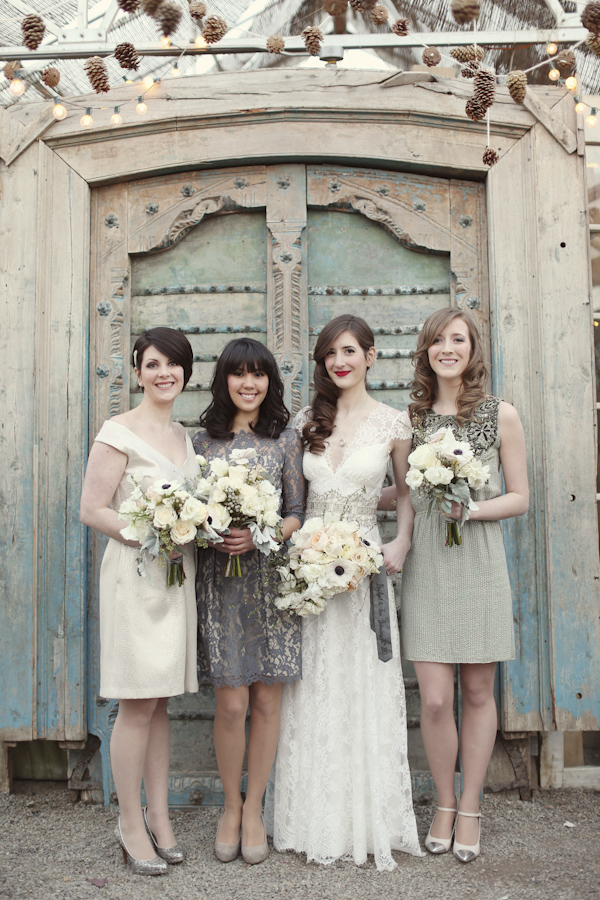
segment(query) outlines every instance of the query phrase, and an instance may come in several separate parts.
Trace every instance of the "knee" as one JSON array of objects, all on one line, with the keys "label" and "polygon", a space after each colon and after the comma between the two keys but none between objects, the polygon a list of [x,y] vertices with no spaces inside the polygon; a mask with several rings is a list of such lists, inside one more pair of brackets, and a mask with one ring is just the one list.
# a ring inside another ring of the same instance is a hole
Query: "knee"
[{"label": "knee", "polygon": [[119,704],[118,716],[122,721],[126,720],[138,727],[144,728],[149,726],[156,712],[160,702],[156,699],[138,699],[134,700],[121,700]]},{"label": "knee", "polygon": [[240,697],[235,695],[224,698],[217,698],[217,716],[224,725],[232,728],[239,725],[240,721],[244,721],[246,716],[248,705],[248,700],[247,696]]},{"label": "knee", "polygon": [[433,691],[421,692],[421,712],[433,720],[441,720],[449,714],[453,716],[454,712],[453,707],[454,695],[448,695],[446,692]]},{"label": "knee", "polygon": [[251,691],[250,700],[250,706],[251,714],[258,715],[264,718],[268,718],[279,715],[279,707],[280,689],[279,685],[265,685],[260,683],[256,683]]},{"label": "knee", "polygon": [[463,705],[467,705],[474,710],[482,709],[489,705],[491,701],[494,704],[493,690],[493,686],[486,683],[477,684],[462,686],[462,695]]}]

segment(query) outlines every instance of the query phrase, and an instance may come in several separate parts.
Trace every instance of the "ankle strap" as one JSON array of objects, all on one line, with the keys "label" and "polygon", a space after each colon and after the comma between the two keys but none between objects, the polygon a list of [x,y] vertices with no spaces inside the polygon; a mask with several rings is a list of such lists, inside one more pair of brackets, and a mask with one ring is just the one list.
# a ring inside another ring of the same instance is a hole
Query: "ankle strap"
[{"label": "ankle strap", "polygon": [[445,811],[457,813],[457,809],[455,808],[450,808],[440,807],[435,808],[439,811]]},{"label": "ankle strap", "polygon": [[458,809],[457,814],[466,817],[473,817],[480,818],[484,816],[479,812],[477,814],[465,812],[459,810]]}]

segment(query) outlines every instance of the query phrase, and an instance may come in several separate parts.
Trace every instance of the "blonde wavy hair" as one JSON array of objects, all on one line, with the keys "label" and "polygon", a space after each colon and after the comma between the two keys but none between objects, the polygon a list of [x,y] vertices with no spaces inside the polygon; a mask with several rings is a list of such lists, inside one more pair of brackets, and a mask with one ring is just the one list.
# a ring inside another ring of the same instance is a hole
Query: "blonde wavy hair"
[{"label": "blonde wavy hair", "polygon": [[488,366],[485,360],[483,341],[473,319],[466,313],[458,309],[444,308],[430,315],[424,324],[417,341],[417,348],[412,360],[415,371],[410,398],[411,402],[408,408],[411,421],[415,424],[426,410],[430,410],[438,397],[438,385],[437,378],[429,363],[428,350],[449,322],[459,317],[467,324],[471,345],[471,353],[468,365],[462,377],[462,385],[457,398],[457,421],[460,426],[474,417],[475,412],[486,396],[485,385],[488,375]]}]

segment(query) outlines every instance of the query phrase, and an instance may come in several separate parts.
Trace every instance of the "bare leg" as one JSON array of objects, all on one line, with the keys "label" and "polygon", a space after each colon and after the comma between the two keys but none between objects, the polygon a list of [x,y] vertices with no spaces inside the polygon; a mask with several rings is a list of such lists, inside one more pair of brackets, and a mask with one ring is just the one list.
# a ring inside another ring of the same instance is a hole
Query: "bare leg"
[{"label": "bare leg", "polygon": [[151,720],[143,777],[148,809],[148,823],[159,846],[166,848],[173,847],[176,843],[169,819],[168,806],[168,784],[170,741],[170,725],[167,713],[168,698],[160,698]]},{"label": "bare leg", "polygon": [[[494,695],[494,683],[496,663],[485,664],[461,664],[460,671],[462,698],[462,711],[460,735],[461,760],[463,772],[463,789],[460,802],[460,809],[465,812],[478,813],[480,794],[495,741],[497,729],[497,712]],[[458,842],[472,846],[477,842],[479,827],[479,820],[465,817],[458,817],[456,835]]]},{"label": "bare leg", "polygon": [[158,700],[154,699],[122,699],[119,703],[119,708],[111,736],[110,751],[112,770],[118,797],[122,836],[131,855],[137,859],[153,859],[156,855],[144,826],[140,798],[142,776],[145,765],[151,724]]},{"label": "bare leg", "polygon": [[279,734],[281,684],[265,684],[257,682],[250,686],[250,732],[248,746],[248,786],[246,798],[243,808],[243,845],[248,846],[258,846],[264,842],[264,830],[261,818],[263,797],[275,756]]},{"label": "bare leg", "polygon": [[218,839],[221,843],[234,844],[239,840],[242,814],[241,780],[245,746],[245,722],[249,699],[249,688],[245,686],[238,688],[216,688],[216,711],[214,725],[214,740],[219,772],[225,796],[225,809],[219,830]]},{"label": "bare leg", "polygon": [[[438,806],[456,809],[455,786],[455,773],[458,748],[458,737],[453,708],[454,698],[454,669],[452,664],[431,662],[414,662],[421,698],[421,732],[430,768],[437,792]],[[450,838],[455,815],[449,812],[437,812],[431,831],[432,837]]]}]

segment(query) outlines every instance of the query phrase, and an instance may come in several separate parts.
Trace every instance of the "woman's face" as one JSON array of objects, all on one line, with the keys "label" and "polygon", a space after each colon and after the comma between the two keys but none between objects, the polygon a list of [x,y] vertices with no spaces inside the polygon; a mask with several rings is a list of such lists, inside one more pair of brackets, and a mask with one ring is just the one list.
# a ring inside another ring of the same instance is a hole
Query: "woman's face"
[{"label": "woman's face", "polygon": [[430,365],[437,378],[449,381],[461,380],[471,358],[471,343],[468,325],[462,318],[456,317],[447,323],[428,349],[428,357]]},{"label": "woman's face", "polygon": [[370,348],[366,354],[351,331],[344,331],[335,339],[326,353],[324,362],[327,371],[334,384],[343,390],[347,389],[365,381],[366,373],[375,358],[376,352],[374,347]]},{"label": "woman's face", "polygon": [[263,371],[258,369],[250,373],[245,367],[234,371],[227,376],[227,384],[230,397],[236,408],[242,412],[250,413],[257,412],[266,396],[269,385],[269,376]]},{"label": "woman's face", "polygon": [[139,368],[135,370],[139,382],[144,391],[144,395],[160,402],[173,402],[183,389],[184,385],[184,367],[172,360],[151,344],[144,352]]}]

